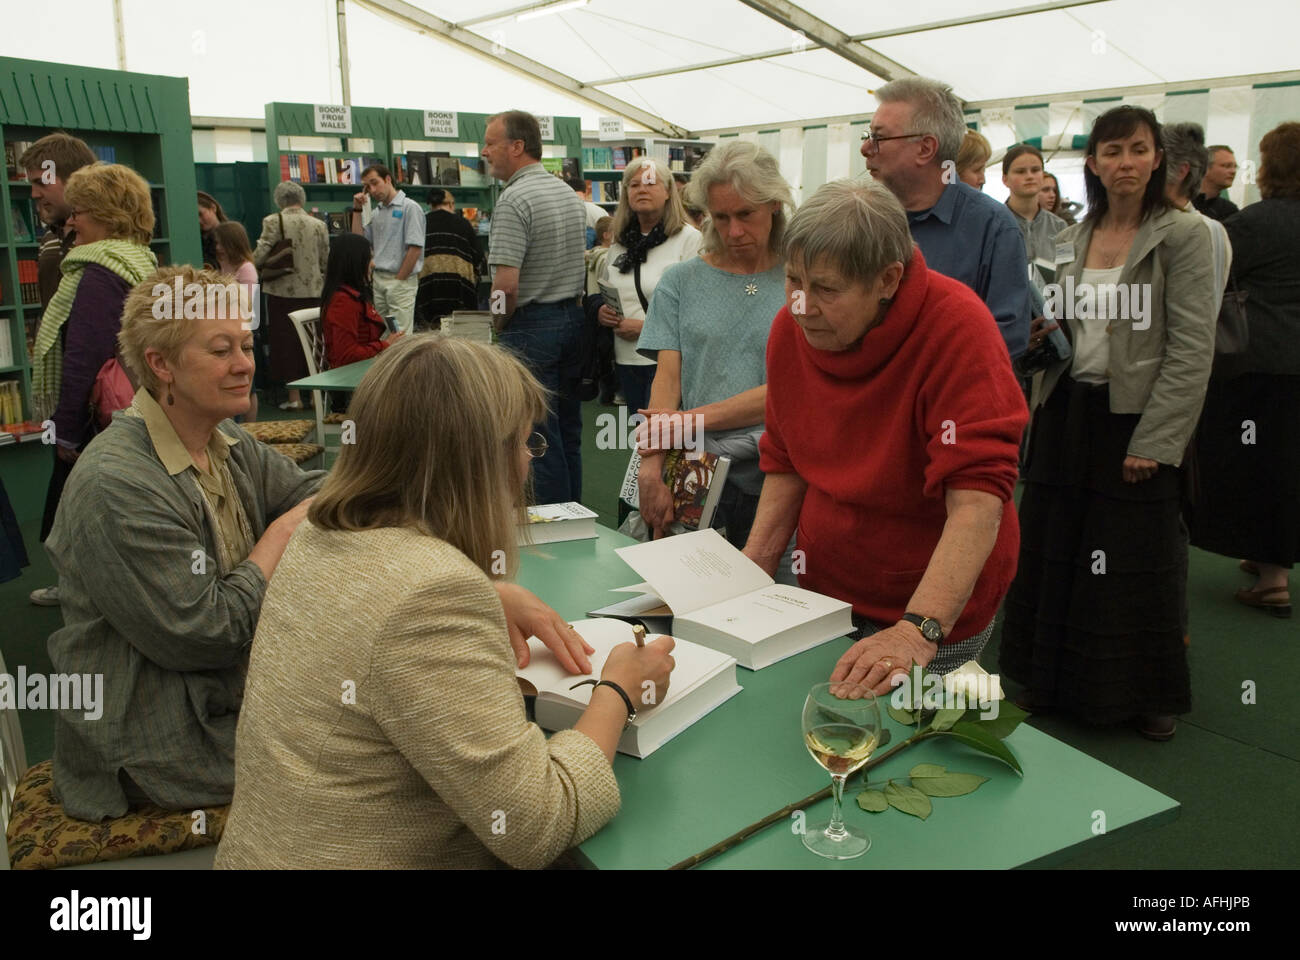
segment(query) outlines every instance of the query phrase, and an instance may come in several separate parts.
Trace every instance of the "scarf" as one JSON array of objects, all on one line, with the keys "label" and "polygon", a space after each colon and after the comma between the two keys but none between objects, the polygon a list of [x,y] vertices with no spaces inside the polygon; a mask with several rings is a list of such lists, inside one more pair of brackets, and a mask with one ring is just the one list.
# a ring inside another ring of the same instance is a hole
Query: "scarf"
[{"label": "scarf", "polygon": [[119,239],[107,239],[71,248],[61,262],[62,279],[55,294],[43,312],[33,351],[32,396],[35,419],[40,422],[51,417],[57,406],[61,389],[63,350],[55,349],[62,328],[69,319],[82,273],[88,263],[95,263],[119,276],[133,287],[157,268],[157,258],[147,245]]},{"label": "scarf", "polygon": [[633,217],[618,239],[619,243],[625,247],[625,252],[614,261],[614,265],[623,275],[629,272],[638,264],[645,263],[650,250],[667,241],[662,218],[647,235],[642,234],[637,220]]}]

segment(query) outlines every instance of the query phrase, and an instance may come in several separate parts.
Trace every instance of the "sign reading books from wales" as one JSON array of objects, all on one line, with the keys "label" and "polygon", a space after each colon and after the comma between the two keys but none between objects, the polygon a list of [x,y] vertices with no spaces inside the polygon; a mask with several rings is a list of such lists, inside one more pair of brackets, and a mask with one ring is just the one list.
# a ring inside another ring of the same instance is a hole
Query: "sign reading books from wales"
[{"label": "sign reading books from wales", "polygon": [[540,127],[541,141],[555,141],[554,122],[554,116],[548,116],[536,115]]},{"label": "sign reading books from wales", "polygon": [[425,110],[424,115],[424,133],[426,137],[436,137],[455,138],[459,136],[457,112]]},{"label": "sign reading books from wales", "polygon": [[616,141],[624,139],[624,126],[622,117],[612,117],[600,116],[599,121],[599,140],[604,141]]},{"label": "sign reading books from wales", "polygon": [[342,105],[314,104],[315,133],[334,133],[351,134],[352,128],[350,106]]}]

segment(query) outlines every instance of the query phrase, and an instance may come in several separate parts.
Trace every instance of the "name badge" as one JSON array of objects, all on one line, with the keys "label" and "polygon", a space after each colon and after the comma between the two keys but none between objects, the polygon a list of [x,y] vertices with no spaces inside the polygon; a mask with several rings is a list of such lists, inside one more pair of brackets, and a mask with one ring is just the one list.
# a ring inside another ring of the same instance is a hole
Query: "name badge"
[{"label": "name badge", "polygon": [[[402,219],[404,215],[404,210],[400,208],[395,208],[392,212],[393,219]],[[1071,255],[1071,259],[1073,258]]]},{"label": "name badge", "polygon": [[1075,258],[1074,246],[1073,242],[1060,242],[1055,245],[1055,254],[1054,258],[1055,264],[1059,264],[1072,262]]}]

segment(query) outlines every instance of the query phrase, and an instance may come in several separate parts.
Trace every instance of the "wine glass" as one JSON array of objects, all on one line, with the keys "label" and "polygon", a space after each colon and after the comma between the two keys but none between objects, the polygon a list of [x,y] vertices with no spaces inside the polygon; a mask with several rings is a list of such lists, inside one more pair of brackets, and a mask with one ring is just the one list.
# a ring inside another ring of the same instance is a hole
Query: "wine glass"
[{"label": "wine glass", "polygon": [[878,700],[867,686],[842,682],[814,684],[808,695],[802,712],[802,727],[805,743],[813,758],[831,774],[834,805],[830,822],[808,827],[803,837],[803,844],[817,855],[836,860],[851,859],[865,854],[872,844],[870,838],[861,831],[847,827],[841,819],[842,792],[846,779],[866,763],[881,738],[882,722]]}]

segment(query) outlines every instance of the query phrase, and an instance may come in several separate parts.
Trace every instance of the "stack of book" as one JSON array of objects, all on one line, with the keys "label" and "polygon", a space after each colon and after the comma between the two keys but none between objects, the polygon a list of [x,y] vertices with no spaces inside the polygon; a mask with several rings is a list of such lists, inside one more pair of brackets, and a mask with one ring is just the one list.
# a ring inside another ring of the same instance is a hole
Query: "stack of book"
[{"label": "stack of book", "polygon": [[608,170],[615,169],[625,169],[628,163],[638,157],[645,155],[646,151],[644,147],[627,145],[618,147],[584,147],[582,154],[582,166],[586,169]]},{"label": "stack of book", "polygon": [[[40,428],[39,424],[22,424],[23,409],[19,383],[15,380],[0,381],[0,424],[4,424],[10,433],[17,432],[15,427],[27,427],[34,426],[39,433]],[[7,331],[5,333],[7,341]]]},{"label": "stack of book", "polygon": [[492,314],[487,311],[455,311],[449,316],[441,319],[441,330],[444,335],[491,344],[492,340],[493,324]]},{"label": "stack of book", "polygon": [[[598,515],[580,503],[568,502],[555,504],[536,505],[527,507],[528,525],[518,530],[518,544],[521,546],[597,538],[595,523]],[[447,322],[444,318],[443,327],[445,333]]]}]

